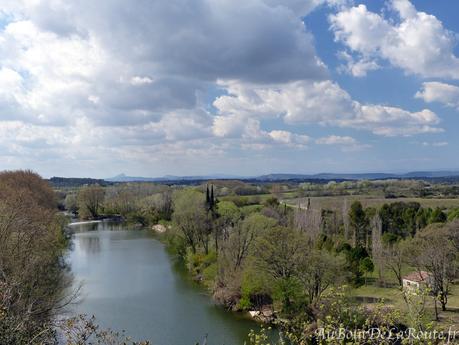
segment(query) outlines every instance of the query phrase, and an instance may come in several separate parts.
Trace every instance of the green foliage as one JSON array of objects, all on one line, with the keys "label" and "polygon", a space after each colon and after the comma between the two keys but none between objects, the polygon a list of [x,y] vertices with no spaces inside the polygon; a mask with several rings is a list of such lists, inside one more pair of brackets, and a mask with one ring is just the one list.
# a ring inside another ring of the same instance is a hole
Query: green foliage
[{"label": "green foliage", "polygon": [[414,235],[418,229],[419,229],[423,226],[425,214],[424,214],[419,203],[411,202],[410,203],[396,202],[397,203],[385,204],[380,209],[379,213],[382,223],[382,229],[383,233],[389,232],[403,238]]},{"label": "green foliage", "polygon": [[174,231],[168,231],[165,235],[164,239],[165,239],[167,249],[171,254],[176,255],[179,259],[184,260],[186,259],[187,251],[187,243],[185,239],[182,235],[177,233]]},{"label": "green foliage", "polygon": [[202,276],[204,284],[209,288],[213,288],[215,282],[218,275],[218,266],[217,262],[213,262],[208,264],[208,266],[203,268],[202,272]]},{"label": "green foliage", "polygon": [[388,232],[387,232],[382,235],[382,242],[386,245],[392,245],[399,241],[400,237],[396,234]]},{"label": "green foliage", "polygon": [[451,222],[456,219],[459,219],[459,208],[455,208],[451,210],[448,213],[448,221]]},{"label": "green foliage", "polygon": [[433,210],[429,220],[429,223],[443,223],[447,221],[447,215],[443,212],[441,208],[438,207]]},{"label": "green foliage", "polygon": [[367,241],[367,237],[369,224],[369,221],[362,206],[361,202],[357,201],[352,203],[349,213],[349,217],[350,225],[354,232],[355,241],[356,245],[366,246]]},{"label": "green foliage", "polygon": [[209,238],[211,230],[209,222],[209,218],[205,203],[205,195],[193,189],[184,189],[175,193],[173,202],[174,204],[174,210],[172,218],[177,228],[182,234],[188,246],[190,246],[194,254],[195,253],[199,244],[203,245],[206,251],[208,251]]},{"label": "green foliage", "polygon": [[274,281],[273,296],[274,304],[279,306],[282,311],[284,315],[292,314],[298,311],[299,307],[303,305],[304,299],[304,291],[301,284],[300,280],[295,276],[279,278]]},{"label": "green foliage", "polygon": [[200,279],[204,279],[204,270],[208,269],[206,273],[208,278],[211,279],[216,276],[216,267],[208,268],[212,266],[216,265],[217,259],[215,252],[210,252],[206,254],[199,252],[194,253],[190,251],[186,257],[186,261],[188,269],[189,269],[193,276]]},{"label": "green foliage", "polygon": [[222,201],[218,203],[217,208],[217,212],[224,224],[233,225],[239,221],[241,217],[241,210],[237,207],[235,203],[231,201]]},{"label": "green foliage", "polygon": [[269,207],[274,207],[274,208],[280,205],[279,202],[279,200],[275,197],[270,197],[264,201],[263,204],[264,206]]},{"label": "green foliage", "polygon": [[253,307],[260,307],[267,302],[271,302],[270,297],[269,297],[272,293],[273,280],[264,272],[259,270],[256,266],[249,264],[245,268],[242,274],[241,285],[241,298],[239,302],[239,309],[244,310],[248,310]]},{"label": "green foliage", "polygon": [[259,269],[265,272],[273,278],[274,282],[276,299],[280,301],[282,310],[287,313],[292,311],[298,301],[300,285],[296,275],[300,266],[304,259],[307,248],[307,243],[305,238],[301,234],[290,228],[284,227],[274,227],[263,233],[257,240],[255,247],[254,258]]},{"label": "green foliage", "polygon": [[352,274],[349,277],[349,282],[355,287],[361,286],[364,282],[363,277],[364,272],[362,269],[362,262],[369,257],[368,253],[364,247],[359,246],[357,247],[345,250],[342,252],[345,254],[346,262],[346,267],[347,271]]},{"label": "green foliage", "polygon": [[104,195],[105,193],[104,188],[98,185],[89,185],[81,188],[78,192],[77,196],[78,212],[80,217],[84,219],[93,219],[98,217],[102,209],[102,205],[104,200]]},{"label": "green foliage", "polygon": [[249,340],[248,344],[246,345],[270,345],[269,337],[267,333],[270,329],[271,328],[261,328],[260,331],[256,332],[253,330],[251,330],[248,336]]},{"label": "green foliage", "polygon": [[360,270],[366,273],[370,273],[374,271],[374,266],[373,262],[370,257],[366,257],[361,260],[360,261]]}]

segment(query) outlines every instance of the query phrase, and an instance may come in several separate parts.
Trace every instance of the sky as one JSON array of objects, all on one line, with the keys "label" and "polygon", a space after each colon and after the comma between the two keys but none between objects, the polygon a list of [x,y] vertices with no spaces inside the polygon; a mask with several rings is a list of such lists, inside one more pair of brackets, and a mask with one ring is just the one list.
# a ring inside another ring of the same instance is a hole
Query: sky
[{"label": "sky", "polygon": [[0,0],[0,169],[31,169],[45,176],[89,177],[106,178],[122,173],[133,176],[200,175],[220,173],[249,176],[271,173],[367,172],[397,172],[458,169],[457,150],[459,146],[459,2],[447,0],[428,1],[424,0],[152,0]]}]

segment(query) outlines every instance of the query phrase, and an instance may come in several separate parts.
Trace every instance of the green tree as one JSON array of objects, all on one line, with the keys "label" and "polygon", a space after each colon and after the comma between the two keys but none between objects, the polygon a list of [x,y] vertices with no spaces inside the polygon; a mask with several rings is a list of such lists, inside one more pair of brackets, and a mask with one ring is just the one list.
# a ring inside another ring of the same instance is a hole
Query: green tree
[{"label": "green tree", "polygon": [[360,201],[356,201],[352,203],[349,213],[349,218],[350,226],[354,233],[354,240],[356,246],[366,246],[367,242],[367,238],[369,225],[369,221],[367,217]]},{"label": "green tree", "polygon": [[173,202],[174,206],[174,210],[172,218],[177,228],[183,235],[187,244],[191,249],[193,253],[196,253],[199,244],[203,245],[206,252],[208,252],[208,248],[210,232],[208,226],[208,216],[205,203],[205,198],[203,194],[195,190],[189,189],[185,189],[175,193]]},{"label": "green tree", "polygon": [[254,242],[255,238],[261,236],[264,231],[268,231],[276,225],[275,220],[256,213],[250,215],[242,221],[240,222],[233,228],[225,245],[226,250],[225,251],[231,259],[234,269],[239,269],[248,255]]},{"label": "green tree", "polygon": [[343,281],[345,276],[344,271],[344,263],[339,256],[332,255],[332,254],[325,250],[311,249],[302,259],[297,275],[308,298],[308,302],[311,304],[316,304],[322,295],[328,288],[341,284]]},{"label": "green tree", "polygon": [[101,209],[104,198],[105,193],[104,188],[98,185],[92,185],[83,187],[78,191],[77,198],[78,210],[80,217],[85,219],[92,218],[97,218],[100,214]]},{"label": "green tree", "polygon": [[372,273],[374,270],[374,266],[373,262],[370,257],[365,257],[367,258],[362,259],[359,264],[360,266],[360,270],[364,273],[365,279],[365,286],[367,282],[367,275],[368,273]]},{"label": "green tree", "polygon": [[290,312],[299,296],[299,292],[301,285],[297,277],[299,268],[304,259],[307,248],[307,244],[304,237],[299,233],[291,228],[278,226],[268,230],[258,237],[254,249],[254,257],[259,268],[271,276],[274,280],[275,284],[276,295],[281,301],[283,312]]}]

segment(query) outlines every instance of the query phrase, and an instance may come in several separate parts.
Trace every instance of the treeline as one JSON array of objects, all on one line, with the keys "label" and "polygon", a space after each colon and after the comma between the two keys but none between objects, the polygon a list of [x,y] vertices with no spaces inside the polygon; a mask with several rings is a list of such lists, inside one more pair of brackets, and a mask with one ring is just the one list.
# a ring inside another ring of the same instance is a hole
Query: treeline
[{"label": "treeline", "polygon": [[[426,208],[415,202],[388,203],[376,208],[364,208],[358,200],[350,204],[344,199],[340,209],[317,209],[309,204],[305,207],[289,207],[277,199],[291,191],[292,186],[275,184],[253,189],[258,194],[245,196],[241,189],[247,187],[235,182],[222,181],[218,183],[193,187],[166,186],[147,183],[128,183],[105,187],[95,185],[82,187],[75,193],[68,193],[65,202],[68,209],[78,213],[81,218],[94,218],[110,215],[120,215],[126,220],[145,225],[151,225],[161,222],[168,226],[164,239],[169,249],[183,261],[193,276],[210,290],[214,298],[229,309],[257,311],[259,319],[278,322],[299,343],[313,341],[317,325],[336,326],[341,324],[353,328],[390,327],[426,329],[430,320],[425,301],[430,300],[435,306],[434,319],[438,319],[437,303],[441,309],[446,310],[452,284],[457,278],[459,235],[459,209]],[[376,276],[376,285],[389,286],[395,281],[402,295],[402,276],[407,267],[415,271],[429,271],[434,282],[427,291],[420,292],[416,299],[403,294],[406,306],[404,314],[387,306],[378,306],[368,309],[352,300],[350,290],[366,284],[370,276]],[[267,189],[272,193],[272,197],[261,196]]]},{"label": "treeline", "polygon": [[61,188],[80,187],[86,185],[88,185],[97,184],[101,186],[106,186],[111,185],[114,183],[112,182],[101,179],[83,178],[73,178],[55,177],[51,177],[49,180],[50,185],[54,188]]},{"label": "treeline", "polygon": [[77,215],[83,219],[96,219],[108,216],[120,216],[124,219],[130,222],[138,223],[142,225],[155,224],[160,220],[170,220],[172,213],[172,188],[168,186],[149,183],[125,183],[106,187],[96,184],[84,186],[74,192],[67,193],[64,200],[65,209]]},{"label": "treeline", "polygon": [[428,198],[456,198],[459,194],[459,184],[457,179],[451,181],[433,180],[396,179],[376,180],[333,181],[322,184],[311,182],[298,183],[297,197],[337,196],[356,195],[373,195],[389,199],[400,198],[411,198],[415,197]]},{"label": "treeline", "polygon": [[[380,209],[370,208],[364,209],[359,201],[347,206],[339,213],[333,210],[295,209],[282,204],[274,197],[265,200],[260,208],[240,207],[230,200],[220,201],[210,186],[205,192],[190,188],[173,192],[172,228],[166,234],[169,247],[182,258],[195,278],[207,286],[212,292],[216,300],[233,310],[256,310],[261,319],[272,321],[277,314],[277,320],[284,320],[282,327],[289,329],[297,336],[314,337],[315,325],[327,323],[343,322],[346,305],[363,323],[354,324],[350,319],[345,326],[363,328],[373,326],[410,326],[420,328],[425,327],[426,310],[411,308],[421,302],[405,297],[408,312],[400,321],[390,320],[398,311],[386,309],[384,318],[377,320],[373,311],[351,304],[342,286],[358,287],[365,284],[369,274],[377,270],[380,285],[388,284],[384,272],[391,272],[401,286],[402,268],[408,266],[418,271],[429,271],[434,281],[429,292],[420,295],[425,300],[429,298],[446,310],[451,285],[457,277],[459,222],[446,223],[448,216],[442,209],[422,208],[418,203],[397,203],[383,205]],[[343,302],[343,310],[334,308],[337,299]],[[374,318],[374,324],[369,325],[363,322],[364,318]]]}]

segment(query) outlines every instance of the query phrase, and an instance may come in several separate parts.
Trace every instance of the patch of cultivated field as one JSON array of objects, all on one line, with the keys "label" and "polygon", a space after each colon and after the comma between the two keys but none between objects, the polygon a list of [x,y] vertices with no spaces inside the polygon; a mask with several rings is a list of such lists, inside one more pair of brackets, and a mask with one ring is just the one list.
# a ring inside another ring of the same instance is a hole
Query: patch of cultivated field
[{"label": "patch of cultivated field", "polygon": [[[350,204],[355,200],[359,200],[364,207],[378,207],[386,203],[403,202],[418,202],[424,207],[430,207],[452,208],[459,207],[459,198],[454,199],[454,198],[447,199],[441,198],[400,198],[388,199],[381,197],[375,197],[363,195],[354,195],[350,196],[336,196],[314,197],[310,197],[311,207],[317,209],[340,209],[346,201]],[[296,206],[300,205],[304,208],[308,202],[308,197],[303,198],[285,199],[284,202],[292,206]]]}]

